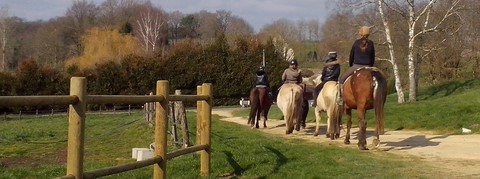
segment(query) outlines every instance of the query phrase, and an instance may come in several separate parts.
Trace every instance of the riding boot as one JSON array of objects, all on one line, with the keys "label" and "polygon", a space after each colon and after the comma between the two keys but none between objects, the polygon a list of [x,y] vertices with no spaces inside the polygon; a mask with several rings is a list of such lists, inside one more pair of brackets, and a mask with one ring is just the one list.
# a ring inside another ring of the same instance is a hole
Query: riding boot
[{"label": "riding boot", "polygon": [[313,98],[312,107],[316,107],[317,103],[316,105],[317,102],[318,94],[316,90],[314,90],[313,94]]},{"label": "riding boot", "polygon": [[343,84],[339,83],[338,87],[337,98],[336,103],[339,105],[343,105]]}]

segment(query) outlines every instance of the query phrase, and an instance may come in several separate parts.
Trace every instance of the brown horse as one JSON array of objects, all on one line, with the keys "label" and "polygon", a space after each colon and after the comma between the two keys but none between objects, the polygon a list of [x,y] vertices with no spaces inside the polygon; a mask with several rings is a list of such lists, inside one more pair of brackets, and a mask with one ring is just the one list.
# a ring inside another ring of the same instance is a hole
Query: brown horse
[{"label": "brown horse", "polygon": [[268,115],[268,113],[273,101],[269,96],[268,98],[267,90],[264,88],[260,87],[256,87],[251,89],[249,98],[251,107],[248,123],[253,128],[254,126],[259,129],[259,121],[262,117],[264,121],[263,126],[265,128],[267,127],[266,122]]},{"label": "brown horse", "polygon": [[347,133],[344,142],[346,144],[350,144],[350,129],[352,124],[351,115],[352,109],[356,109],[358,114],[359,122],[358,147],[362,150],[369,150],[366,146],[366,127],[367,123],[365,119],[365,112],[370,109],[375,109],[376,128],[375,133],[376,137],[373,142],[373,146],[378,147],[380,142],[379,137],[380,134],[384,134],[384,104],[386,100],[387,90],[387,82],[382,72],[375,68],[369,67],[367,68],[361,68],[357,70],[345,81],[344,88],[344,106],[347,117]]}]

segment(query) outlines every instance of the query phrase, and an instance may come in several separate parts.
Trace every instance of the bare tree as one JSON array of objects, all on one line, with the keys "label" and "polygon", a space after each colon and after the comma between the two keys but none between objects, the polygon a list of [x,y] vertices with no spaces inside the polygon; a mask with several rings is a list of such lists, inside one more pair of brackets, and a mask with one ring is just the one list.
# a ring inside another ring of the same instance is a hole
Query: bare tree
[{"label": "bare tree", "polygon": [[227,38],[230,40],[237,37],[242,36],[246,36],[250,35],[254,33],[254,31],[253,27],[249,24],[245,20],[241,18],[236,16],[232,16],[225,33],[226,33]]},{"label": "bare tree", "polygon": [[[389,49],[389,59],[385,59],[392,64],[395,77],[395,84],[398,96],[398,102],[404,101],[403,98],[400,75],[397,61],[398,55],[397,51],[401,51],[402,43],[406,41],[406,58],[409,80],[409,101],[416,101],[417,89],[419,78],[421,62],[420,60],[429,54],[428,51],[432,52],[432,47],[424,48],[423,44],[417,40],[430,33],[446,30],[443,26],[447,20],[457,15],[460,7],[460,0],[450,0],[447,9],[436,8],[440,3],[436,0],[409,0],[405,1],[385,0],[370,0],[358,1],[344,0],[345,5],[355,10],[361,9],[368,11],[374,7],[380,15],[387,45]],[[402,37],[397,37],[397,40],[392,40],[393,36],[392,31],[392,24],[388,23],[391,21],[397,21],[396,28],[402,32],[405,32],[406,35]],[[420,55],[419,51],[423,51],[424,55]],[[389,19],[395,17],[400,19]],[[444,40],[437,40],[438,43]],[[401,24],[403,21],[405,24]],[[373,21],[372,23],[377,23]]]},{"label": "bare tree", "polygon": [[69,24],[67,25],[70,32],[71,33],[70,38],[72,38],[73,43],[74,47],[71,47],[71,55],[77,56],[81,54],[82,49],[81,44],[81,37],[85,32],[89,28],[95,25],[95,21],[99,11],[97,6],[92,2],[89,3],[85,0],[75,0],[72,6],[67,10],[66,15]]},{"label": "bare tree", "polygon": [[221,10],[217,10],[219,11],[216,11],[219,28],[219,31],[223,33],[225,33],[227,31],[227,27],[229,27],[231,23],[231,16],[232,16],[230,11]]},{"label": "bare tree", "polygon": [[168,26],[168,30],[170,34],[170,38],[172,39],[172,44],[175,44],[179,37],[180,30],[181,24],[182,19],[186,16],[185,15],[179,11],[175,11],[168,14],[168,22],[167,20]]},{"label": "bare tree", "polygon": [[167,23],[165,16],[161,10],[152,8],[147,8],[146,12],[140,13],[140,18],[136,20],[138,27],[138,33],[143,44],[144,48],[146,52],[155,52],[160,39],[164,33],[163,31],[164,27]]},{"label": "bare tree", "polygon": [[[441,30],[441,25],[449,18],[456,15],[457,12],[460,7],[460,0],[453,0],[451,5],[449,9],[440,16],[441,17],[437,22],[433,22],[431,17],[434,5],[438,0],[428,0],[426,5],[420,6],[419,12],[415,10],[416,6],[415,0],[407,0],[408,10],[408,62],[409,84],[409,101],[411,102],[416,101],[416,95],[418,83],[418,70],[420,63],[416,57],[415,59],[415,44],[417,39],[421,36],[427,33],[436,31]],[[416,27],[417,23],[421,23],[424,22],[420,31],[416,31]],[[391,8],[392,10],[400,12],[398,9]]]},{"label": "bare tree", "polygon": [[102,24],[111,25],[118,25],[123,24],[127,22],[131,22],[140,9],[144,7],[152,7],[150,0],[106,0],[99,6],[100,10],[100,20]]},{"label": "bare tree", "polygon": [[400,73],[396,59],[392,37],[390,28],[391,28],[388,20],[384,12],[383,1],[381,0],[377,0],[378,6],[378,11],[381,17],[384,29],[385,36],[386,42],[388,46],[389,56],[390,58],[386,60],[391,63],[393,71],[395,82],[395,86],[397,93],[397,102],[400,103],[404,103],[405,99],[403,89],[401,82]]},{"label": "bare tree", "polygon": [[8,14],[8,9],[6,6],[2,6],[0,9],[0,35],[1,41],[2,59],[0,68],[0,72],[5,72],[6,70],[6,52],[7,36],[7,32],[8,26],[7,22]]}]

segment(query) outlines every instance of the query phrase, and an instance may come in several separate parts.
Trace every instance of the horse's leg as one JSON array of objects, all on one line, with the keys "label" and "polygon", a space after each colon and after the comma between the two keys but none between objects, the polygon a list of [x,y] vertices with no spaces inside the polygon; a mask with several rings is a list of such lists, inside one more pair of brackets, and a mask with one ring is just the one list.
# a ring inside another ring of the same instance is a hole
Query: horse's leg
[{"label": "horse's leg", "polygon": [[257,109],[255,124],[255,128],[259,128],[259,121],[261,117],[261,109],[260,111],[261,106],[260,105],[258,111]]},{"label": "horse's leg", "polygon": [[264,109],[262,113],[263,119],[263,127],[266,128],[267,128],[266,121],[267,121],[268,113],[268,109]]},{"label": "horse's leg", "polygon": [[335,139],[338,139],[340,137],[341,123],[341,115],[342,117],[341,111],[337,111],[338,115],[337,113],[337,117],[335,121]]},{"label": "horse's leg", "polygon": [[315,131],[314,136],[318,136],[319,134],[320,128],[321,114],[320,110],[316,107],[314,109],[316,120],[316,127]]},{"label": "horse's leg", "polygon": [[359,121],[359,126],[358,143],[358,148],[361,150],[368,150],[368,148],[366,146],[366,127],[367,123],[365,119],[365,115],[366,111],[363,107],[361,109],[360,107],[357,109]]},{"label": "horse's leg", "polygon": [[352,123],[352,119],[351,121],[352,115],[352,109],[346,109],[347,121],[347,130],[344,142],[346,144],[350,144],[350,131]]},{"label": "horse's leg", "polygon": [[327,128],[327,133],[326,137],[332,139],[330,140],[334,140],[335,134],[335,120],[337,120],[333,117],[336,116],[332,113],[334,113],[334,111],[331,107],[328,111],[327,115],[328,117],[327,125],[328,123]]},{"label": "horse's leg", "polygon": [[309,110],[309,105],[307,100],[303,100],[302,108],[302,112],[301,125],[302,129],[305,129],[306,127],[306,120]]}]

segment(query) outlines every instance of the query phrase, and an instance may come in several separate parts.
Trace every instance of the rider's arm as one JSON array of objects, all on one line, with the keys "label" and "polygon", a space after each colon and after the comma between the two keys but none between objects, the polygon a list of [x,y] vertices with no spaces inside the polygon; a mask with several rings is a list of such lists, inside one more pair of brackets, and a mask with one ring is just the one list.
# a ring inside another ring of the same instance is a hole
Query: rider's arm
[{"label": "rider's arm", "polygon": [[286,74],[287,70],[285,70],[282,75],[282,79],[281,77],[282,82],[285,82],[286,80]]},{"label": "rider's arm", "polygon": [[341,64],[340,63],[337,59],[337,61],[328,62],[324,64],[324,67],[327,67],[332,66],[337,64]]}]

